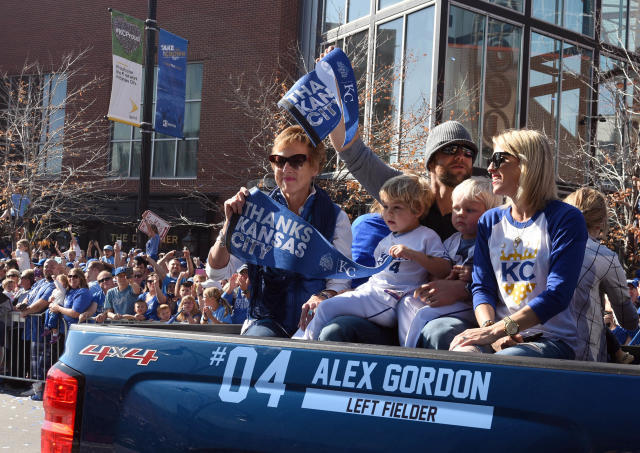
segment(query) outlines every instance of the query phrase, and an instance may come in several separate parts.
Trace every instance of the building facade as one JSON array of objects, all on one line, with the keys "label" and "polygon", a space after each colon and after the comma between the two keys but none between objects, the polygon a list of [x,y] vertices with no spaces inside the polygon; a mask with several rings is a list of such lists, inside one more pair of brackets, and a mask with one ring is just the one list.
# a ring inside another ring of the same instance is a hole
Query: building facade
[{"label": "building facade", "polygon": [[[638,89],[632,85],[639,78],[630,68],[640,63],[640,0],[436,0],[305,0],[301,14],[303,50],[317,53],[328,45],[336,44],[352,54],[364,48],[365,56],[354,69],[369,74],[366,83],[371,87],[388,66],[396,67],[396,74],[386,91],[371,98],[364,107],[363,122],[371,125],[378,115],[392,115],[398,129],[405,125],[401,118],[411,115],[420,102],[426,102],[433,112],[429,119],[429,126],[450,118],[461,120],[469,130],[482,152],[475,165],[486,169],[492,146],[492,137],[505,129],[527,127],[543,130],[555,143],[557,177],[560,183],[581,183],[583,176],[575,172],[574,149],[581,147],[630,146],[619,132],[620,127],[630,127],[632,133],[626,135],[637,138],[638,116],[632,114],[630,123],[620,126],[613,112],[616,102],[622,102],[631,112],[640,112]],[[602,88],[613,83],[626,100],[616,100]]]},{"label": "building facade", "polygon": [[[177,2],[157,0],[157,26],[189,40],[184,141],[153,133],[149,209],[166,218],[188,217],[193,222],[208,224],[221,221],[220,213],[185,195],[198,191],[211,204],[220,204],[248,180],[248,170],[254,163],[246,152],[248,137],[256,123],[237,110],[231,101],[238,82],[244,75],[248,84],[257,73],[269,75],[282,68],[278,60],[281,49],[291,47],[298,35],[299,1],[283,0],[269,3],[249,1],[215,2],[200,0]],[[55,65],[64,54],[89,49],[83,64],[83,75],[65,82],[69,87],[97,75],[104,81],[90,94],[95,100],[86,114],[98,117],[106,115],[110,98],[112,57],[109,7],[143,20],[147,17],[147,3],[118,0],[81,2],[66,0],[55,2],[6,0],[0,20],[0,34],[5,45],[0,50],[0,72],[18,75],[26,60]],[[90,222],[81,228],[83,243],[93,238],[104,244],[120,239],[127,250],[135,244],[136,205],[140,167],[140,129],[104,119],[104,127],[108,134],[105,156],[116,200],[103,206],[113,222]],[[211,229],[185,226],[171,229],[163,249],[182,248],[184,238],[193,244],[193,251],[205,257],[213,233]],[[53,176],[67,158],[61,143],[59,153],[47,161]],[[55,127],[64,126],[65,114],[63,110],[55,120]],[[57,94],[64,98],[64,89],[59,85]],[[0,108],[8,108],[5,101]]]}]

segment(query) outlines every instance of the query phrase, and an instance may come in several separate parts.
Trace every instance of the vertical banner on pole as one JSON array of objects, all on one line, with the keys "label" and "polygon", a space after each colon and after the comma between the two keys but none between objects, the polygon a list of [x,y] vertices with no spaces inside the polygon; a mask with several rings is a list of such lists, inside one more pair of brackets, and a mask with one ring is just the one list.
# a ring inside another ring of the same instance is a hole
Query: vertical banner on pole
[{"label": "vertical banner on pole", "polygon": [[187,49],[188,41],[165,30],[159,29],[158,73],[155,120],[154,127],[157,132],[179,138],[183,138],[183,132],[185,108],[186,77],[187,63]]},{"label": "vertical banner on pole", "polygon": [[112,9],[111,16],[113,71],[112,76],[112,87],[108,115],[108,119],[140,127],[140,115],[143,57],[144,22]]}]

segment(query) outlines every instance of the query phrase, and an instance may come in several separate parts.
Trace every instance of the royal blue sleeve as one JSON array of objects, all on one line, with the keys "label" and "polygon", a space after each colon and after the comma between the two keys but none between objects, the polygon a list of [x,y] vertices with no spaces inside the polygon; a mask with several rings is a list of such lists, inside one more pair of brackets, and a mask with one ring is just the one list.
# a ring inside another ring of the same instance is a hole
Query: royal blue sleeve
[{"label": "royal blue sleeve", "polygon": [[541,293],[528,304],[543,324],[557,314],[568,308],[577,284],[581,270],[588,236],[584,217],[579,210],[563,202],[557,201],[549,204],[545,211],[548,221],[548,232],[551,242],[551,249],[549,259],[549,272],[547,279],[546,290]]},{"label": "royal blue sleeve", "polygon": [[490,256],[489,245],[489,240],[493,226],[500,219],[501,215],[500,207],[484,213],[479,220],[475,245],[474,250],[474,257],[471,289],[473,297],[473,303],[474,309],[481,304],[489,304],[495,309],[499,296],[498,287]]}]

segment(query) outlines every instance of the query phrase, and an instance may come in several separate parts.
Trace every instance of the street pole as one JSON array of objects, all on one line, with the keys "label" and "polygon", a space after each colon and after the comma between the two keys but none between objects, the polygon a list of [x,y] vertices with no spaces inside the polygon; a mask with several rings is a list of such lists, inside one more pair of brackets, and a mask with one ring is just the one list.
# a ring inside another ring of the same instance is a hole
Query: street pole
[{"label": "street pole", "polygon": [[[138,219],[148,209],[149,201],[152,139],[153,129],[153,98],[154,72],[156,49],[156,33],[157,29],[156,14],[156,6],[157,0],[148,0],[148,17],[145,22],[145,79],[144,90],[143,119],[141,123],[141,131],[142,137],[139,187],[137,205]],[[137,244],[138,248],[144,248],[145,240],[141,231],[137,231]]]}]

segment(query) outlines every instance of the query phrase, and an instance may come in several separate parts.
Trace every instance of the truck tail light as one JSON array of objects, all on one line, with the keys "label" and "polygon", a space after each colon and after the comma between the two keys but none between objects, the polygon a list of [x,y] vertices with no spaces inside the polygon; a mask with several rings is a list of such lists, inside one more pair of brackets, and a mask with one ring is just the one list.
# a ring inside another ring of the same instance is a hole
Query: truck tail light
[{"label": "truck tail light", "polygon": [[77,378],[65,372],[64,368],[57,365],[48,370],[43,402],[45,417],[41,432],[41,453],[55,453],[72,452],[76,419],[76,411],[79,395],[79,383]]}]

